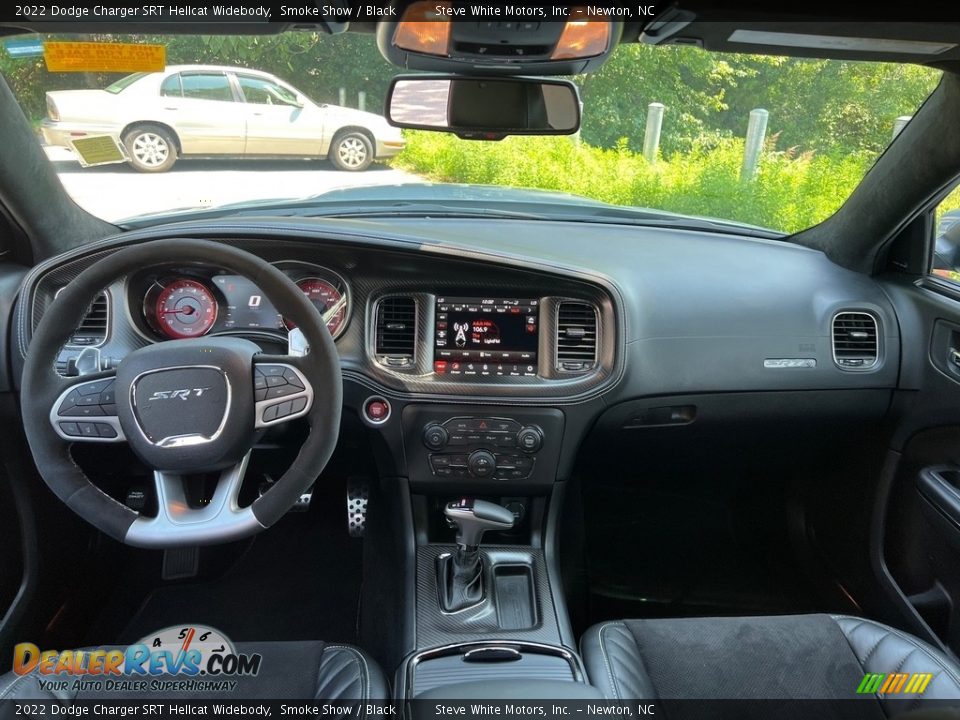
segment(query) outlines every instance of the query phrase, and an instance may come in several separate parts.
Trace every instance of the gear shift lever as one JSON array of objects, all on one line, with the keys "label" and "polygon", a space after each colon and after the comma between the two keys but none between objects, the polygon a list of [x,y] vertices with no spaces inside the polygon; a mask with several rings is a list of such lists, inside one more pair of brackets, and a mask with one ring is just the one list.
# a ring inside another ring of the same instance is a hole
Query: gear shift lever
[{"label": "gear shift lever", "polygon": [[438,582],[441,606],[445,612],[455,612],[476,604],[483,599],[483,581],[479,550],[483,534],[488,530],[505,530],[513,527],[515,520],[513,513],[499,505],[481,500],[464,499],[446,504],[444,513],[448,521],[457,528],[456,542],[457,550],[455,554],[438,558]]}]

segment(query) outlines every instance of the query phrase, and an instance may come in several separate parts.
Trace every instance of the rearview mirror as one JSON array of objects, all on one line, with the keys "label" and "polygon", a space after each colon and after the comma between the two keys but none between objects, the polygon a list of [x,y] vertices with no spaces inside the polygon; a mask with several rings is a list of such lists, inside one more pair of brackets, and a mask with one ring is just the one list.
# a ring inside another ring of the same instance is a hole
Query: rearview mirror
[{"label": "rearview mirror", "polygon": [[395,77],[388,91],[386,116],[390,124],[396,127],[449,132],[468,139],[501,139],[508,135],[562,135],[575,133],[579,129],[581,116],[579,96],[575,85],[570,81],[527,78],[489,78],[443,75],[413,75]]}]

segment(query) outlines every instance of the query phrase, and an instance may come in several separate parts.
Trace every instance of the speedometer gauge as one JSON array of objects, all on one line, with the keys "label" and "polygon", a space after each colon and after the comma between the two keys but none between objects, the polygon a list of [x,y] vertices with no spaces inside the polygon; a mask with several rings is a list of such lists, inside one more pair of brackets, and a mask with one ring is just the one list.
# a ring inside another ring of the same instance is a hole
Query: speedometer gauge
[{"label": "speedometer gauge", "polygon": [[[336,338],[344,323],[347,311],[346,299],[345,294],[330,282],[320,278],[303,278],[296,283],[303,293],[315,306],[320,313],[327,318],[327,327],[331,335]],[[289,329],[295,328],[295,324],[286,319],[285,323]]]},{"label": "speedometer gauge", "polygon": [[216,300],[209,289],[200,282],[187,279],[177,279],[166,285],[156,297],[153,310],[148,316],[153,322],[157,330],[172,339],[179,339],[199,337],[210,331],[216,321],[218,310]]}]

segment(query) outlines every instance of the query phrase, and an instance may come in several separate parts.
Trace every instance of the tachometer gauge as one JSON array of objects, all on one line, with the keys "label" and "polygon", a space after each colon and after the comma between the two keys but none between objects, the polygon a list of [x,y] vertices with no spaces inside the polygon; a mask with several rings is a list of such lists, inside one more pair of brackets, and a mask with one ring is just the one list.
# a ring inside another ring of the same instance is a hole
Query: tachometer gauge
[{"label": "tachometer gauge", "polygon": [[187,279],[176,279],[162,288],[156,296],[153,304],[152,313],[148,300],[146,309],[148,318],[159,332],[174,340],[204,336],[216,322],[218,311],[217,301],[209,289],[198,281]]},{"label": "tachometer gauge", "polygon": [[[327,327],[331,335],[336,338],[343,327],[347,314],[347,300],[345,294],[329,281],[318,278],[303,278],[296,283],[306,296],[327,320]],[[284,320],[289,330],[295,327],[294,323]]]}]

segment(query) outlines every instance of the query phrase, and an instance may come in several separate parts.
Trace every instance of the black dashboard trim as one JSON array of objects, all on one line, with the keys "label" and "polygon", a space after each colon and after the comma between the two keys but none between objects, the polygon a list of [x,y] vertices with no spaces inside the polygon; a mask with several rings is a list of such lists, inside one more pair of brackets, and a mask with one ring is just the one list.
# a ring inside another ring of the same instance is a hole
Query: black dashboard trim
[{"label": "black dashboard trim", "polygon": [[427,382],[390,384],[391,376],[376,377],[376,367],[369,368],[373,373],[357,372],[345,365],[344,372],[358,378],[366,378],[377,392],[445,402],[521,402],[525,404],[550,405],[586,402],[604,393],[617,384],[624,375],[625,342],[623,301],[621,291],[608,276],[561,264],[537,260],[520,254],[471,250],[384,233],[379,225],[375,236],[367,228],[349,227],[359,225],[362,221],[315,219],[305,222],[279,222],[272,219],[258,223],[225,221],[182,223],[125,232],[72,250],[37,265],[25,279],[16,318],[18,347],[21,358],[26,356],[28,344],[27,334],[32,331],[35,321],[34,309],[37,289],[46,275],[68,264],[92,259],[132,244],[173,237],[196,237],[230,243],[282,238],[294,241],[316,241],[348,245],[353,244],[404,252],[418,252],[447,258],[492,263],[516,270],[558,276],[596,288],[599,297],[607,296],[614,324],[611,365],[608,372],[586,380],[560,381],[515,386],[460,383],[442,383],[443,392],[434,392],[435,383]]}]

